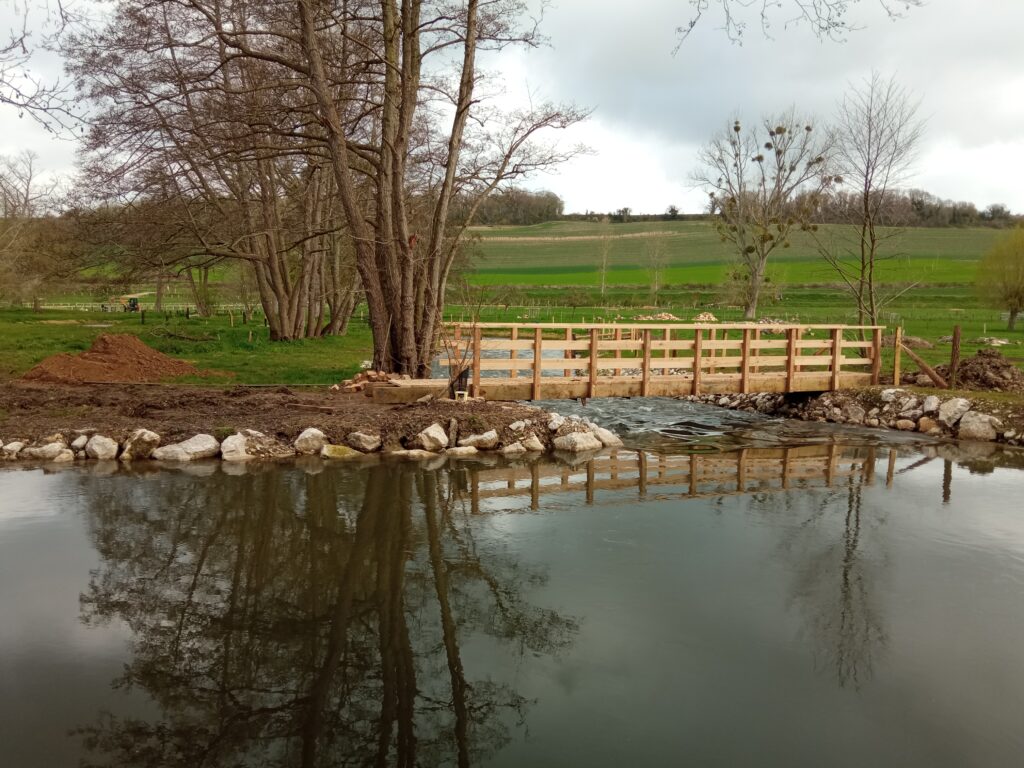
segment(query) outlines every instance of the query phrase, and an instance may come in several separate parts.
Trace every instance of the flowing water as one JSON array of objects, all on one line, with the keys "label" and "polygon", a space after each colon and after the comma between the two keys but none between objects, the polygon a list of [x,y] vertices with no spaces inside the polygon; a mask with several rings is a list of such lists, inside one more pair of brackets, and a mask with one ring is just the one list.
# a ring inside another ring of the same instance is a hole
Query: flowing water
[{"label": "flowing water", "polygon": [[210,463],[174,468],[104,465],[0,470],[0,765],[6,766],[510,766],[1016,766],[1024,762],[1024,457],[992,447],[925,443],[857,430],[784,422],[672,401],[598,401],[571,408],[627,435],[627,448],[592,459],[326,466],[318,461],[243,468]]}]

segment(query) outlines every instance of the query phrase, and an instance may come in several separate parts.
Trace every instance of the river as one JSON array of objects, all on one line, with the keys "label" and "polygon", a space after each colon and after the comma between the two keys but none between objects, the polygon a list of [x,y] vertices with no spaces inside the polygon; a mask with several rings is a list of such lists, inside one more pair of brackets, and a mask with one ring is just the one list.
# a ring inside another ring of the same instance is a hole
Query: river
[{"label": "river", "polygon": [[0,471],[0,756],[3,766],[469,766],[1013,766],[1024,753],[1024,457],[992,446],[939,444],[879,432],[780,421],[675,401],[652,399],[547,404],[558,411],[584,414],[626,436],[625,449],[586,460],[436,462],[357,466],[316,461],[244,467],[209,463],[170,468],[94,464],[57,470],[10,468]]}]

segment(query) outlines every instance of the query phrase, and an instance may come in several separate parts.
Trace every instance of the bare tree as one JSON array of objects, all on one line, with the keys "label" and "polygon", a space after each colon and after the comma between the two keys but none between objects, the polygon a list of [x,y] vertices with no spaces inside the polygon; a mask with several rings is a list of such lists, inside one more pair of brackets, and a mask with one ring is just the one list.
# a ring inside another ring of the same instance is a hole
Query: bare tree
[{"label": "bare tree", "polygon": [[19,301],[24,300],[37,289],[47,275],[58,271],[56,254],[38,247],[45,238],[51,246],[62,234],[59,227],[45,221],[44,217],[53,212],[58,183],[40,173],[38,158],[33,152],[25,151],[12,156],[0,156],[0,295]]},{"label": "bare tree", "polygon": [[[723,28],[731,40],[740,42],[750,23],[750,18],[754,17],[755,23],[765,35],[769,35],[774,22],[780,15],[783,26],[802,24],[809,26],[818,37],[833,40],[844,40],[849,32],[857,30],[858,26],[850,20],[849,12],[854,7],[861,4],[862,0],[745,0],[690,0],[692,15],[686,24],[676,28],[679,39],[676,51],[706,14],[717,10]],[[875,0],[892,19],[898,18],[911,8],[924,5],[924,0]]]},{"label": "bare tree", "polygon": [[612,243],[610,239],[606,234],[599,239],[599,255],[600,293],[602,297],[606,295],[607,275]]},{"label": "bare tree", "polygon": [[667,260],[667,250],[665,237],[657,235],[645,239],[644,250],[647,262],[652,302],[656,304],[662,285],[663,275]]},{"label": "bare tree", "polygon": [[980,262],[977,272],[977,288],[982,297],[993,306],[1008,311],[1008,331],[1014,331],[1018,315],[1024,310],[1024,228],[1018,228],[1001,236]]},{"label": "bare tree", "polygon": [[877,72],[859,86],[851,88],[839,106],[836,119],[833,170],[855,197],[856,207],[848,210],[840,222],[852,226],[816,231],[815,238],[819,252],[839,276],[856,303],[859,323],[877,324],[882,307],[906,291],[906,287],[882,293],[876,276],[880,261],[897,257],[890,249],[904,232],[901,227],[881,227],[882,222],[891,223],[892,203],[900,185],[907,180],[916,157],[924,125],[917,117],[918,105],[893,78],[885,79]]},{"label": "bare tree", "polygon": [[716,228],[722,240],[732,245],[737,259],[737,273],[743,288],[744,318],[751,320],[755,318],[769,258],[777,248],[789,248],[792,231],[812,228],[811,216],[821,197],[835,183],[827,164],[832,141],[826,136],[818,137],[808,121],[799,119],[794,110],[767,119],[752,129],[745,129],[738,120],[714,137],[699,153],[700,167],[693,180],[708,191],[711,210],[717,210]]}]

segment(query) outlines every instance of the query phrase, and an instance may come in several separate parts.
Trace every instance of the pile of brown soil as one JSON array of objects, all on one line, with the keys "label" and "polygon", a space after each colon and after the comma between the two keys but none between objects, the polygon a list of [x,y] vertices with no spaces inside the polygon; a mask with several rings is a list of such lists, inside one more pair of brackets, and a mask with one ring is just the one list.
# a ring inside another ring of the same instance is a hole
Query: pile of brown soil
[{"label": "pile of brown soil", "polygon": [[156,382],[177,377],[201,374],[200,370],[188,363],[167,356],[149,347],[135,336],[128,334],[102,334],[96,338],[90,349],[77,355],[63,353],[49,357],[24,374],[23,379],[27,381],[41,381],[57,383],[114,382]]},{"label": "pile of brown soil", "polygon": [[[1024,372],[995,349],[984,349],[978,351],[975,356],[964,360],[958,366],[956,380],[956,389],[1014,392],[1024,392]],[[949,364],[936,366],[936,371],[948,381],[949,377]]]}]

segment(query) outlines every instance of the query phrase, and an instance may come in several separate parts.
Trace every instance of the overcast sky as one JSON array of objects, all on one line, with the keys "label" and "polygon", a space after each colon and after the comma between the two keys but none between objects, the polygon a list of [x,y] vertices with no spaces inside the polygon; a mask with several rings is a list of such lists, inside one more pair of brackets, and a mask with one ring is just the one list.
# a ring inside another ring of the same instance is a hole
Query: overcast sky
[{"label": "overcast sky", "polygon": [[[676,28],[690,19],[689,3],[682,0],[556,0],[546,11],[542,28],[551,46],[526,52],[508,52],[484,60],[489,68],[500,72],[512,100],[530,92],[535,97],[575,103],[595,109],[592,118],[565,138],[589,145],[595,152],[563,166],[557,173],[536,179],[530,186],[551,189],[563,197],[568,211],[610,211],[627,205],[636,212],[662,212],[671,203],[686,211],[700,211],[706,196],[689,185],[697,148],[736,114],[749,120],[792,106],[824,122],[831,114],[848,83],[862,81],[874,69],[896,78],[921,100],[920,113],[927,121],[924,144],[912,183],[942,197],[970,200],[982,207],[998,201],[1024,213],[1024,0],[929,0],[897,21],[889,19],[877,0],[860,0],[850,17],[860,27],[843,43],[819,41],[806,26],[785,27],[786,13],[780,11],[770,37],[762,36],[755,17],[740,46],[729,42],[718,17],[708,14],[675,56]],[[73,166],[73,145],[50,138],[30,121],[0,106],[0,153],[33,147],[51,169],[67,170]],[[53,73],[53,60],[38,65]]]}]

